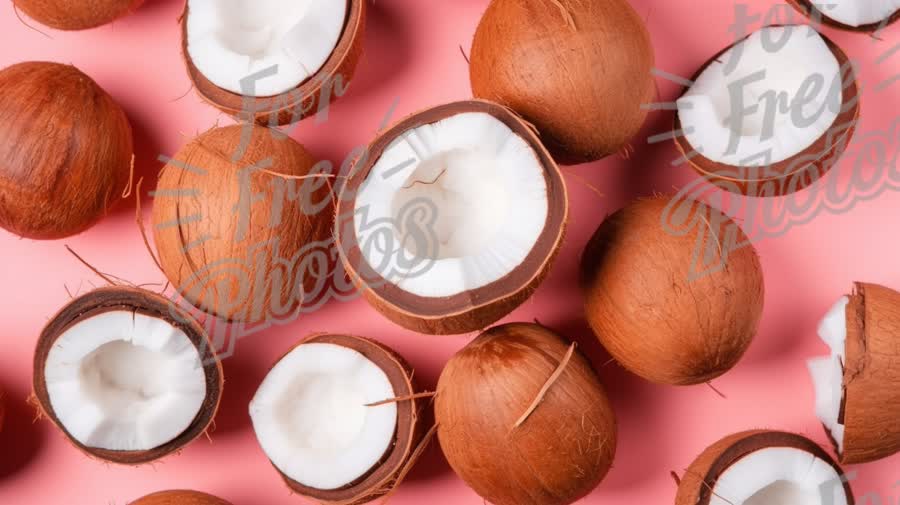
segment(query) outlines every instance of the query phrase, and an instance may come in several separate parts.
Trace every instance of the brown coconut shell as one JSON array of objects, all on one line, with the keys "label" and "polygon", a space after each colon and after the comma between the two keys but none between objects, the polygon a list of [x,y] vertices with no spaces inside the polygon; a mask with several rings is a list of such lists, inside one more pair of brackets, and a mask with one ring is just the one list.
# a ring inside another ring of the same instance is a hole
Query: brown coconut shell
[{"label": "brown coconut shell", "polygon": [[[786,195],[804,189],[825,175],[839,160],[849,145],[858,123],[860,112],[860,97],[855,70],[845,52],[836,44],[824,35],[820,34],[823,39],[836,58],[842,71],[842,108],[829,130],[806,149],[787,159],[761,167],[740,167],[713,161],[696,152],[684,135],[674,134],[674,141],[679,152],[689,165],[709,182],[723,189],[739,194],[762,197]],[[696,80],[706,67],[720,59],[734,44],[710,59],[691,80]],[[680,117],[676,113],[674,132],[680,132],[682,128]],[[740,44],[745,38],[735,44]]]},{"label": "brown coconut shell", "polygon": [[847,332],[843,381],[844,389],[841,421],[845,426],[843,453],[838,455],[842,464],[858,464],[878,460],[900,452],[900,427],[897,420],[900,415],[900,390],[896,387],[900,380],[900,368],[896,365],[900,359],[900,292],[875,284],[857,283],[846,308]]},{"label": "brown coconut shell", "polygon": [[[224,380],[221,363],[217,358],[213,345],[202,326],[186,312],[174,305],[165,297],[142,289],[118,286],[98,289],[74,299],[59,311],[46,325],[37,342],[33,367],[33,383],[34,393],[43,416],[51,420],[79,450],[92,457],[122,465],[139,465],[157,460],[179,450],[207,431],[215,416],[220,402]],[[168,443],[146,451],[118,451],[88,447],[71,436],[53,411],[45,381],[45,365],[50,350],[60,335],[79,322],[100,314],[118,310],[126,310],[164,320],[185,333],[200,353],[206,380],[207,395],[196,418],[182,434]]]},{"label": "brown coconut shell", "polygon": [[[807,438],[791,433],[763,430],[754,430],[727,436],[706,449],[690,466],[681,478],[674,505],[708,505],[713,497],[712,492],[720,476],[729,468],[743,458],[759,450],[776,447],[791,448],[806,452],[831,465],[839,475],[844,475],[844,471],[825,450]],[[843,486],[848,500],[848,505],[853,505],[855,501],[849,482],[844,482]],[[728,497],[719,497],[727,500]]]},{"label": "brown coconut shell", "polygon": [[[397,401],[397,425],[394,442],[386,451],[381,460],[365,475],[344,487],[334,490],[324,490],[312,488],[295,481],[279,471],[287,485],[295,492],[319,503],[339,505],[355,505],[370,502],[393,491],[414,462],[413,453],[419,448],[425,434],[424,413],[428,400],[412,398]],[[285,356],[301,345],[316,343],[338,345],[357,351],[386,373],[397,399],[410,398],[418,392],[413,379],[413,369],[401,356],[388,347],[372,339],[357,336],[322,333],[312,335],[290,349]]]},{"label": "brown coconut shell", "polygon": [[310,116],[327,107],[344,94],[355,73],[356,67],[363,52],[366,16],[366,0],[340,0],[348,2],[348,11],[343,32],[334,50],[324,64],[314,75],[290,91],[270,97],[246,97],[219,87],[205,77],[194,64],[187,49],[187,20],[191,13],[186,3],[182,19],[182,53],[191,80],[200,97],[206,102],[228,114],[244,121],[252,121],[262,125],[284,125],[296,122]]},{"label": "brown coconut shell", "polygon": [[617,443],[615,416],[598,376],[587,359],[556,334],[536,324],[515,323],[491,328],[465,347],[450,360],[440,376],[435,406],[439,441],[450,465],[461,478],[488,502],[497,505],[567,505],[584,497],[600,483],[612,465]]},{"label": "brown coconut shell", "polygon": [[809,0],[787,0],[788,3],[801,13],[816,22],[819,22],[830,27],[853,32],[870,33],[874,33],[896,22],[900,17],[900,10],[896,11],[885,20],[881,22],[862,25],[857,27],[845,24],[827,16],[821,11]]},{"label": "brown coconut shell", "polygon": [[97,0],[83,1],[61,0],[13,0],[14,7],[20,10],[33,19],[47,26],[61,30],[82,30],[96,27],[107,24],[127,15],[138,8],[145,0]]},{"label": "brown coconut shell", "polygon": [[[634,201],[605,220],[587,245],[582,258],[582,282],[587,320],[602,344],[621,365],[636,374],[656,383],[686,385],[707,382],[731,369],[743,355],[754,337],[763,309],[764,285],[761,267],[756,251],[738,225],[727,216],[701,202],[677,197],[659,196]],[[711,268],[698,268],[698,259]]]},{"label": "brown coconut shell", "polygon": [[229,502],[208,494],[196,491],[182,490],[173,490],[169,491],[162,491],[148,495],[130,503],[130,505],[231,505]]},{"label": "brown coconut shell", "polygon": [[569,164],[592,161],[623,150],[643,125],[648,110],[641,105],[654,101],[656,93],[653,49],[649,33],[642,19],[626,0],[587,1],[577,0],[492,0],[481,20],[475,35],[470,56],[470,74],[473,93],[476,97],[498,102],[514,110],[538,128],[543,141],[559,162]]},{"label": "brown coconut shell", "polygon": [[0,96],[0,226],[22,237],[38,239],[58,239],[81,233],[102,218],[121,197],[127,186],[133,157],[132,130],[124,111],[96,82],[73,66],[46,62],[25,62],[0,70],[0,86],[4,91]]},{"label": "brown coconut shell", "polygon": [[330,240],[334,213],[328,174],[317,173],[317,160],[294,140],[268,128],[246,124],[211,129],[181,148],[161,171],[152,213],[155,242],[161,266],[172,285],[189,302],[201,310],[226,320],[253,323],[296,317],[303,302],[319,294],[332,271],[331,253],[320,244]]},{"label": "brown coconut shell", "polygon": [[[392,321],[406,328],[425,334],[460,334],[484,329],[509,313],[529,298],[546,276],[564,238],[568,217],[568,198],[564,179],[558,167],[529,125],[511,111],[495,103],[479,100],[472,100],[442,105],[411,115],[378,136],[354,167],[341,193],[337,207],[337,219],[335,234],[339,252],[345,268],[371,305]],[[372,168],[389,145],[406,131],[458,114],[470,112],[487,113],[501,121],[530,145],[543,168],[547,187],[549,210],[542,234],[526,259],[505,277],[480,288],[446,297],[420,297],[404,291],[384,278],[370,266],[362,256],[353,223],[356,197]]]}]

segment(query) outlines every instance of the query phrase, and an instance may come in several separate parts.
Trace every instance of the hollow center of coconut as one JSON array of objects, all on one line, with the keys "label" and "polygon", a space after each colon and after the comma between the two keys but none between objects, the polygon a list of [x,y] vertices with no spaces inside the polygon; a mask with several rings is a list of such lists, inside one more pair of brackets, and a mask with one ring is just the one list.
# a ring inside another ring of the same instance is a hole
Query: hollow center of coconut
[{"label": "hollow center of coconut", "polygon": [[712,489],[709,505],[848,505],[848,500],[840,475],[831,464],[804,450],[785,447],[767,447],[744,456],[721,473]]},{"label": "hollow center of coconut", "polygon": [[348,7],[348,0],[189,0],[186,25],[187,51],[192,62],[203,75],[216,86],[240,95],[260,97],[277,95],[293,89],[314,75],[321,69],[336,47],[344,28]]},{"label": "hollow center of coconut", "polygon": [[797,25],[761,28],[713,60],[700,74],[677,104],[683,135],[693,149],[712,161],[735,167],[765,166],[791,158],[805,151],[829,131],[842,110],[844,85],[839,61],[821,36],[810,27]]},{"label": "hollow center of coconut", "polygon": [[44,372],[50,404],[60,423],[73,438],[86,447],[124,451],[140,451],[153,449],[173,440],[187,429],[199,412],[207,393],[205,376],[199,351],[184,332],[162,319],[128,311],[109,311],[85,319],[71,326],[56,339],[48,354]]},{"label": "hollow center of coconut", "polygon": [[817,10],[825,16],[843,24],[854,27],[879,23],[889,18],[900,9],[900,0],[826,0],[813,2]]},{"label": "hollow center of coconut", "polygon": [[393,386],[383,370],[359,352],[341,345],[320,343],[309,343],[298,346],[278,362],[267,375],[250,404],[250,415],[257,438],[264,452],[281,473],[304,486],[321,490],[332,490],[342,488],[365,476],[375,468],[393,442],[397,423],[397,406],[393,403],[372,407],[365,406],[395,397]]},{"label": "hollow center of coconut", "polygon": [[504,277],[525,260],[543,232],[549,209],[544,169],[530,145],[501,121],[488,113],[473,112],[455,114],[435,123],[425,124],[408,130],[389,144],[372,168],[355,201],[355,230],[363,257],[376,272],[405,291],[421,297],[443,297],[479,288]]},{"label": "hollow center of coconut", "polygon": [[818,334],[831,350],[830,356],[808,360],[808,367],[815,387],[816,407],[816,415],[831,435],[837,446],[839,455],[843,453],[845,427],[841,422],[841,412],[845,397],[844,376],[844,366],[846,362],[846,347],[847,329],[846,308],[850,299],[844,296],[835,303],[819,324]]}]

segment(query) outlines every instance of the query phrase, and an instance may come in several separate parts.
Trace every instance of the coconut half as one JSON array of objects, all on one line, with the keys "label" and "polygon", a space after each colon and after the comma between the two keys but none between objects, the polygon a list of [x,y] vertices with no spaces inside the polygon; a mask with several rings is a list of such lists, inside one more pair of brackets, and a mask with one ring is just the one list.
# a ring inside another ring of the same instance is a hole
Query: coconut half
[{"label": "coconut half", "polygon": [[226,113],[262,123],[285,124],[303,119],[343,94],[352,76],[361,53],[365,18],[365,2],[361,0],[223,0],[188,0],[182,20],[183,52],[190,76],[201,97]]},{"label": "coconut half", "polygon": [[806,15],[818,22],[837,28],[851,31],[864,32],[874,32],[897,21],[900,17],[900,0],[788,0],[790,4]]},{"label": "coconut half", "polygon": [[755,196],[776,196],[791,193],[806,187],[822,176],[834,165],[849,143],[859,115],[859,103],[855,72],[846,54],[834,43],[808,26],[793,25],[762,28],[714,57],[695,77],[691,86],[677,102],[675,137],[677,146],[691,166],[712,183],[730,191]]},{"label": "coconut half", "polygon": [[816,413],[832,440],[842,463],[851,464],[870,462],[900,452],[900,429],[896,421],[900,414],[900,393],[896,386],[900,380],[896,364],[900,358],[900,293],[874,284],[856,283],[854,292],[839,299],[822,320],[818,329],[819,337],[832,349],[829,356],[809,360],[808,365],[815,388],[816,402]]},{"label": "coconut half", "polygon": [[804,437],[789,433],[770,431],[748,431],[727,437],[705,450],[690,466],[681,480],[676,498],[675,505],[853,505],[854,497],[843,471],[821,447]]},{"label": "coconut half", "polygon": [[346,268],[371,303],[388,318],[409,329],[429,334],[457,334],[481,329],[503,317],[528,298],[546,274],[564,236],[568,208],[565,184],[556,164],[530,128],[510,110],[491,102],[474,100],[444,105],[415,114],[380,135],[354,168],[338,204],[337,243]]},{"label": "coconut half", "polygon": [[92,456],[112,462],[133,465],[153,461],[179,449],[204,432],[212,421],[219,404],[223,382],[221,366],[202,327],[162,296],[139,289],[117,287],[99,289],[73,300],[50,321],[39,338],[34,360],[34,391],[43,413],[53,421],[78,448]]},{"label": "coconut half", "polygon": [[375,405],[386,400],[411,397],[415,393],[411,368],[393,351],[372,340],[354,336],[319,334],[305,340],[293,348],[274,365],[258,389],[249,408],[256,437],[264,452],[292,490],[304,496],[326,503],[365,503],[386,494],[395,486],[423,435],[420,417],[421,401],[412,399]]}]

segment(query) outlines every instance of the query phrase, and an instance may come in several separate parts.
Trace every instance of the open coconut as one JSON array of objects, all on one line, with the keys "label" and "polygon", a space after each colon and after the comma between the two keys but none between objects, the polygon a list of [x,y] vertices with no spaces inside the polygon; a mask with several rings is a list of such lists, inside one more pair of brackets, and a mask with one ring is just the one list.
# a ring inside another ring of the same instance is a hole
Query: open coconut
[{"label": "open coconut", "polygon": [[252,323],[289,320],[297,316],[305,303],[325,290],[335,262],[323,244],[330,242],[333,217],[333,201],[327,174],[316,172],[323,167],[296,141],[268,128],[246,124],[212,129],[200,135],[181,149],[162,169],[156,193],[152,215],[156,248],[161,266],[172,285],[189,302],[202,310],[226,320]]},{"label": "open coconut", "polygon": [[362,0],[232,0],[217,2],[202,0],[188,0],[182,17],[183,53],[191,80],[201,97],[214,106],[231,115],[265,124],[286,124],[298,121],[327,107],[334,100],[343,95],[352,78],[363,48],[366,2]]},{"label": "open coconut", "polygon": [[565,183],[555,162],[523,120],[502,106],[486,101],[465,101],[439,106],[411,116],[380,135],[353,169],[338,203],[336,235],[339,250],[345,267],[371,304],[393,321],[415,331],[432,334],[457,334],[483,329],[513,310],[531,295],[546,274],[564,236],[568,210]]},{"label": "open coconut", "polygon": [[724,438],[704,451],[690,466],[681,479],[675,501],[675,505],[854,505],[854,497],[843,471],[821,447],[804,437],[792,433],[758,430],[739,433]]},{"label": "open coconut", "polygon": [[47,26],[62,30],[81,30],[101,26],[123,17],[139,7],[145,0],[99,0],[83,1],[61,0],[13,0],[14,7],[24,12],[31,18]]},{"label": "open coconut", "polygon": [[518,323],[499,326],[487,330],[453,357],[440,375],[435,405],[439,441],[450,465],[462,479],[487,501],[495,505],[568,505],[587,495],[600,483],[612,465],[617,443],[617,431],[615,417],[600,380],[588,361],[574,346],[543,326]]},{"label": "open coconut", "polygon": [[0,142],[0,226],[22,237],[37,239],[59,239],[82,232],[98,221],[121,198],[128,185],[130,167],[133,160],[132,131],[125,113],[99,85],[74,66],[45,62],[28,62],[9,66],[0,73]]},{"label": "open coconut", "polygon": [[844,30],[872,33],[900,19],[900,0],[788,0],[789,3],[816,22]]},{"label": "open coconut", "polygon": [[39,337],[34,358],[33,390],[43,414],[51,419],[74,445],[90,456],[116,463],[134,465],[154,461],[180,449],[206,431],[217,411],[223,384],[221,365],[203,328],[187,314],[160,295],[136,288],[112,287],[96,290],[73,300],[51,319]]},{"label": "open coconut", "polygon": [[416,399],[411,367],[397,354],[385,346],[367,338],[329,334],[317,334],[308,338],[293,348],[273,366],[255,394],[249,408],[256,437],[266,455],[293,491],[318,502],[349,505],[371,501],[392,491],[402,480],[424,435],[421,416],[425,401]]},{"label": "open coconut", "polygon": [[151,494],[134,501],[129,505],[231,505],[227,502],[217,497],[202,492],[183,490],[174,490],[170,491],[164,491]]},{"label": "open coconut", "polygon": [[582,282],[587,320],[602,344],[623,367],[653,382],[678,385],[688,385],[707,382],[731,369],[742,357],[755,335],[762,312],[764,293],[763,275],[756,251],[738,225],[720,211],[695,200],[661,196],[637,200],[607,218],[589,242],[582,256]]},{"label": "open coconut", "polygon": [[848,145],[855,129],[860,107],[855,71],[848,57],[837,45],[807,25],[764,27],[712,58],[695,77],[691,86],[677,102],[675,133],[676,145],[690,165],[710,182],[728,191],[753,196],[778,196],[795,192],[808,186],[828,172],[836,163]]},{"label": "open coconut", "polygon": [[900,452],[900,427],[897,422],[900,411],[900,392],[897,387],[900,377],[897,363],[900,358],[900,293],[885,287],[873,284],[856,283],[854,292],[841,298],[828,312],[818,327],[819,335],[831,349],[831,356],[809,360],[809,367],[816,390],[816,413],[832,440],[842,464],[856,464],[874,461]]},{"label": "open coconut", "polygon": [[560,163],[576,163],[592,161],[623,150],[640,129],[648,111],[641,106],[655,100],[656,88],[652,72],[654,57],[650,36],[643,21],[626,0],[585,1],[579,0],[493,0],[481,20],[471,48],[470,74],[472,89],[476,97],[495,101],[511,108],[537,127],[545,144]]}]

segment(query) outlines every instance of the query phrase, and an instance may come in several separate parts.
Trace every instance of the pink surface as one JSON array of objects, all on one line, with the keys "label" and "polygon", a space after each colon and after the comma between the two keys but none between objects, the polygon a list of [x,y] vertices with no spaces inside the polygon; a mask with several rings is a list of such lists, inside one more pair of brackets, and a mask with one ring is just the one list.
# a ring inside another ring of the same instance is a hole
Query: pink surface
[{"label": "pink surface", "polygon": [[[678,155],[670,142],[648,145],[645,137],[670,129],[671,112],[652,113],[630,160],[614,157],[595,164],[565,168],[573,205],[571,228],[560,260],[535,297],[508,317],[506,321],[540,321],[579,341],[600,369],[620,419],[620,445],[615,467],[602,486],[582,503],[672,504],[676,488],[669,471],[681,473],[702,449],[725,434],[750,428],[773,428],[799,431],[826,445],[826,439],[813,414],[812,390],[804,359],[826,351],[814,334],[818,318],[857,279],[900,288],[897,222],[900,198],[893,188],[839,213],[827,209],[810,222],[757,242],[766,277],[766,307],[760,333],[742,364],[714,384],[728,399],[706,387],[678,388],[649,385],[611,364],[582,321],[580,297],[574,287],[580,250],[603,217],[635,196],[679,188],[696,177],[687,167],[669,165]],[[164,281],[143,247],[130,202],[84,235],[60,242],[32,242],[0,232],[0,342],[0,384],[8,392],[8,420],[0,437],[0,504],[35,505],[125,503],[152,491],[188,487],[216,494],[238,505],[300,503],[303,499],[291,496],[256,444],[246,410],[250,397],[273,361],[301,337],[313,331],[347,332],[377,337],[407,357],[426,387],[433,388],[444,362],[473,336],[437,337],[417,335],[385,321],[363,302],[333,303],[291,325],[247,337],[239,342],[234,356],[225,361],[226,387],[212,440],[201,439],[161,463],[140,468],[115,467],[83,457],[48,421],[32,422],[34,410],[25,403],[30,390],[32,350],[43,324],[68,298],[66,289],[83,292],[99,281],[64,250],[65,243],[103,270],[139,283]],[[158,154],[173,154],[187,138],[216,124],[231,122],[193,94],[180,57],[178,17],[182,0],[149,0],[136,14],[111,26],[77,34],[47,30],[49,38],[19,23],[8,1],[0,10],[0,67],[30,59],[73,63],[93,77],[124,105],[135,127],[138,170],[151,181],[159,168]],[[352,147],[368,142],[395,100],[396,118],[424,107],[470,96],[467,67],[459,47],[468,48],[478,19],[488,0],[421,1],[380,0],[371,3],[365,57],[348,95],[334,106],[326,123],[305,122],[291,134],[319,156],[340,162]],[[630,0],[649,21],[660,69],[690,77],[704,61],[734,40],[728,29],[734,18],[733,3],[716,0]],[[890,128],[900,107],[900,84],[878,90],[875,85],[900,70],[900,53],[876,65],[879,55],[900,41],[900,25],[882,33],[882,40],[825,29],[859,64],[861,82],[865,88],[859,138]],[[434,445],[393,500],[396,504],[462,505],[483,503],[452,472]],[[857,472],[853,485],[858,497],[877,492],[881,503],[897,503],[900,456],[847,470]],[[850,155],[829,177],[848,178],[856,160]],[[660,78],[660,91],[664,99],[675,99],[680,87]],[[763,13],[780,2],[765,0],[747,2],[750,12]],[[896,134],[884,143],[895,163],[899,139]],[[599,187],[602,197],[586,186]]]}]

